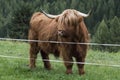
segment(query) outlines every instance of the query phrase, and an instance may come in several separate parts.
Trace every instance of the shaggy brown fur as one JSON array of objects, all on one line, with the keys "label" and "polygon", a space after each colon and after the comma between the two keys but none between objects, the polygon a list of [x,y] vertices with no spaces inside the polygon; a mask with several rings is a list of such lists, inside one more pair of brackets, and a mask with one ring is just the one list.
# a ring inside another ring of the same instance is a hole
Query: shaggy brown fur
[{"label": "shaggy brown fur", "polygon": [[[62,15],[54,19],[51,19],[47,17],[42,13],[38,12],[33,14],[33,15],[30,22],[29,36],[29,40],[36,40],[49,41],[53,41],[70,42],[76,42],[87,43],[89,40],[88,32],[83,20],[83,17],[77,14],[77,11],[75,10],[68,9],[63,12]],[[53,53],[56,56],[62,55],[64,61],[73,61],[73,57],[75,57],[76,61],[79,62],[84,62],[85,60],[86,55],[87,51],[87,45],[83,45],[61,44],[43,43],[34,42],[30,42],[30,68],[34,68],[35,66],[35,61],[37,57],[37,54],[40,50],[42,58],[43,59],[49,59],[49,53]],[[72,73],[72,65],[74,64],[65,62],[64,63],[67,70],[66,71],[67,75],[68,74]],[[84,65],[82,64],[77,64],[78,66],[79,73],[80,75],[84,74]],[[51,66],[49,61],[45,61],[43,60],[45,68],[50,69],[51,69]],[[63,36],[58,35],[58,31],[62,31],[64,32]]]}]

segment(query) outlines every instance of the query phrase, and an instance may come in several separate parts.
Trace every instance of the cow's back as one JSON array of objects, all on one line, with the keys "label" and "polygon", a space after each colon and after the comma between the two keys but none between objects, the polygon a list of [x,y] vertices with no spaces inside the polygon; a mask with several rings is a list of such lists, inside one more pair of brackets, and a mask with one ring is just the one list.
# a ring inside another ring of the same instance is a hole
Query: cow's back
[{"label": "cow's back", "polygon": [[36,31],[39,31],[44,28],[41,27],[47,27],[49,24],[51,20],[51,19],[48,18],[43,14],[39,12],[36,12],[36,14],[35,12],[31,18],[30,23],[31,30],[32,29]]},{"label": "cow's back", "polygon": [[[57,41],[57,34],[56,21],[53,19],[51,19],[47,17],[43,14],[39,12],[36,13],[35,12],[31,18],[30,22],[30,26],[29,35],[34,35],[31,37],[36,37],[33,39],[37,40],[44,41]],[[57,48],[56,44],[52,44],[48,42],[49,43],[44,43],[38,42],[40,43],[37,43],[39,48],[47,53],[55,53],[57,50]]]}]

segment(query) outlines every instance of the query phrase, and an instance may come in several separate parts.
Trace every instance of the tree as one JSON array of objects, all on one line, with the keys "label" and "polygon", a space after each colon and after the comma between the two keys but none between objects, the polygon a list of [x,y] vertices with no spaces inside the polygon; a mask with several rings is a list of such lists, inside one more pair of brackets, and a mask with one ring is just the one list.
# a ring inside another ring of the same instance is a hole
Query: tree
[{"label": "tree", "polygon": [[[110,43],[115,44],[120,44],[120,23],[119,19],[115,16],[110,22],[109,24],[110,30]],[[120,48],[118,47],[111,47],[110,46],[109,51],[114,52],[116,52],[120,50]]]},{"label": "tree", "polygon": [[109,13],[108,16],[109,14],[109,19],[112,19],[115,15],[115,5],[113,4],[115,4],[113,0],[109,0],[108,3],[109,12],[108,10]]},{"label": "tree", "polygon": [[18,9],[13,11],[12,16],[13,14],[11,21],[8,25],[9,25],[7,30],[9,34],[9,37],[14,38],[27,38],[29,23],[29,22],[31,15],[32,14],[31,9],[29,5],[25,4],[21,3],[23,4],[20,4],[20,8],[18,8]]},{"label": "tree", "polygon": [[[12,28],[14,27],[18,29],[19,28],[15,27],[16,25],[22,26],[21,29],[22,29],[23,25],[21,25],[21,21],[20,23],[14,23],[15,15],[19,16],[19,19],[25,20],[23,19],[23,15],[24,13],[24,17],[29,18],[29,14],[39,11],[40,11],[40,7],[41,8],[47,12],[51,14],[59,14],[64,10],[70,8],[78,10],[82,12],[87,13],[91,8],[92,10],[92,14],[87,18],[85,18],[85,22],[92,36],[94,35],[96,30],[98,26],[95,26],[104,19],[107,25],[108,25],[107,22],[112,19],[113,19],[114,16],[118,16],[116,17],[120,18],[120,4],[119,6],[120,0],[11,0],[0,0],[0,28],[2,32],[3,30],[1,29],[7,29],[6,31],[8,31],[10,33],[12,29],[10,27],[8,26],[13,25]],[[5,38],[6,36],[6,34],[2,33],[0,35],[4,35]],[[18,11],[22,11],[19,13],[14,13]],[[25,6],[29,8],[22,7]],[[23,23],[27,24],[28,23],[22,22]],[[16,33],[17,34],[12,34],[14,35],[18,34]],[[25,14],[29,13],[28,14],[28,15]],[[28,8],[28,13],[27,11]],[[10,31],[9,28],[11,29]],[[29,11],[30,9],[30,13]],[[22,16],[21,14],[22,12]],[[14,16],[14,20],[13,18]],[[18,14],[20,15],[17,15]],[[16,19],[17,21],[17,18]],[[5,27],[7,28],[4,28]],[[14,33],[14,30],[13,31]]]},{"label": "tree", "polygon": [[[106,21],[102,20],[98,27],[95,35],[93,39],[94,42],[102,44],[120,44],[120,24],[119,19],[115,16],[113,19],[106,23],[104,22]],[[120,49],[119,47],[111,46],[102,46],[104,45],[101,46],[93,47],[93,49],[96,49],[104,51],[115,52],[119,51]]]},{"label": "tree", "polygon": [[[96,33],[93,39],[93,42],[101,44],[105,44],[108,43],[109,35],[109,30],[107,25],[104,20],[104,18],[99,25],[97,29]],[[103,51],[107,49],[107,47],[105,46],[96,46],[92,48],[97,49],[98,49]]]}]

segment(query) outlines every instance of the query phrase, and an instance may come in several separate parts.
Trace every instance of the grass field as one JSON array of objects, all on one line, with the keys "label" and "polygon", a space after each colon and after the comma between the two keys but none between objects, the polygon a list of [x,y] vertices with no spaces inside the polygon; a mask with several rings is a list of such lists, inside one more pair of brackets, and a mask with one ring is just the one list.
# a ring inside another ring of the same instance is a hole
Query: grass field
[{"label": "grass field", "polygon": [[[41,60],[38,59],[41,59],[40,55],[38,55],[37,65],[36,69],[32,70],[30,70],[28,66],[29,60],[30,59],[23,59],[29,57],[29,45],[27,43],[19,42],[18,42],[0,41],[0,55],[11,56],[20,57],[22,58],[10,58],[0,57],[0,80],[120,80],[120,66],[118,67],[103,66],[91,65],[87,65],[86,63],[85,68],[86,74],[82,76],[79,76],[78,73],[76,65],[74,63],[73,70],[73,74],[69,75],[66,75],[65,72],[65,68],[63,64],[64,63],[59,63],[51,62],[53,70],[48,71],[43,68],[43,64]],[[89,50],[88,53],[86,60],[86,62],[101,64],[112,65],[120,65],[120,52],[116,53],[101,52],[97,51]],[[55,59],[51,54],[50,59]]]}]

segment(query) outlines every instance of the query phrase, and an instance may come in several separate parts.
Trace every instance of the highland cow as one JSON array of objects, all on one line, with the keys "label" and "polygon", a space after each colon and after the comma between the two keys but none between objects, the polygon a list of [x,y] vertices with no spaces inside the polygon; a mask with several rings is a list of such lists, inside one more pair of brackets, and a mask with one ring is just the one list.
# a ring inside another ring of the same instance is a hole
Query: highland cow
[{"label": "highland cow", "polygon": [[[68,10],[64,10],[61,14],[57,15],[54,15],[48,14],[42,10],[43,11],[34,13],[32,17],[31,18],[30,22],[29,37],[28,35],[29,40],[35,40],[46,41],[53,41],[64,42],[87,43],[89,42],[89,38],[88,31],[84,22],[84,17],[88,17],[90,13],[86,14],[83,13],[73,9],[66,9]],[[76,62],[85,62],[85,59],[87,52],[88,45],[82,44],[67,44],[63,43],[57,44],[48,42],[44,43],[38,42],[33,42],[31,41],[30,44],[30,68],[35,68],[36,64],[35,66],[37,55],[39,52],[39,50],[42,57],[44,63],[44,67],[49,70],[51,69],[51,67],[49,59],[49,54],[51,53],[58,57],[61,55],[63,59],[66,69],[66,73],[69,74],[73,73],[72,72],[72,69],[73,63],[68,63],[68,61],[71,62],[73,61],[73,57],[75,58]],[[84,64],[77,64],[79,73],[81,75],[85,73],[84,68]]]}]

